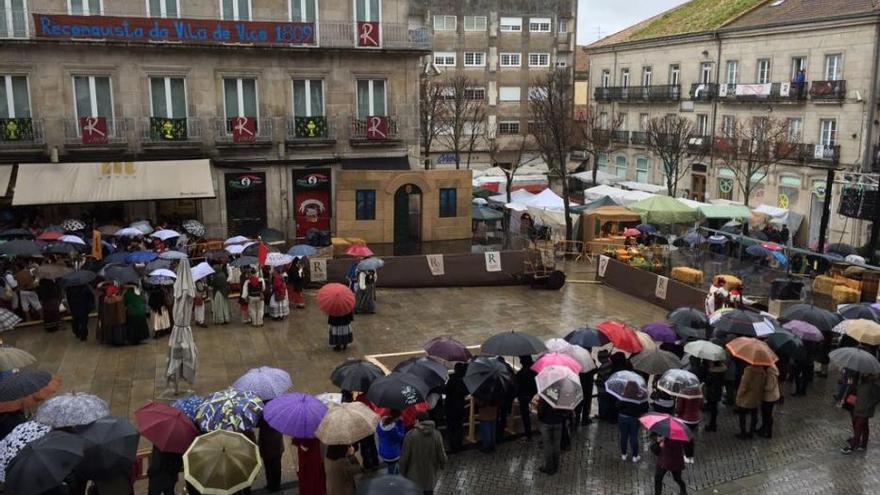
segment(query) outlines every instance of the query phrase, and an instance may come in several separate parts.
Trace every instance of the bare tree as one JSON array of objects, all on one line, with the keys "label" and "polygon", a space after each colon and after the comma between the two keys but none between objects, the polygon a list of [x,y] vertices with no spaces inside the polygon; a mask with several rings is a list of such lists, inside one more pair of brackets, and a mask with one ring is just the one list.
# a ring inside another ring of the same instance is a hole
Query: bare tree
[{"label": "bare tree", "polygon": [[530,90],[530,113],[533,121],[529,131],[534,138],[537,148],[547,165],[550,173],[561,181],[562,187],[566,228],[566,239],[571,241],[573,227],[570,210],[568,171],[567,167],[569,154],[576,141],[573,110],[573,87],[571,74],[568,70],[557,69],[538,81],[535,87]]},{"label": "bare tree", "polygon": [[443,101],[443,86],[439,82],[433,72],[432,64],[428,63],[422,73],[420,81],[420,132],[421,142],[424,158],[424,166],[426,170],[430,168],[430,155],[432,146],[437,136],[437,129],[435,125],[442,109]]},{"label": "bare tree", "polygon": [[[497,164],[497,156],[500,151],[510,151],[514,153],[508,168],[501,168],[505,175],[506,181],[505,189],[506,197],[506,203],[511,203],[515,178],[520,168],[534,161],[534,157],[525,159],[525,153],[527,150],[534,149],[534,143],[529,134],[522,134],[515,143],[501,150],[497,139],[490,140],[489,149],[490,160],[493,164]],[[510,209],[505,208],[505,216],[503,221],[503,225],[505,230],[505,246],[509,248],[510,242],[510,238],[508,230],[511,220],[511,213]]]},{"label": "bare tree", "polygon": [[592,164],[592,183],[597,185],[597,177],[599,156],[603,154],[608,156],[621,147],[613,138],[614,134],[623,126],[623,117],[620,113],[606,112],[603,106],[588,106],[584,112],[576,117],[575,124],[579,132],[580,141],[577,146],[590,156]]},{"label": "bare tree", "polygon": [[485,99],[485,90],[474,80],[463,74],[454,74],[444,80],[441,90],[441,102],[435,125],[436,138],[454,155],[456,169],[461,169],[462,155],[466,154],[466,168],[470,168],[471,157],[478,144],[485,139],[487,113]]},{"label": "bare tree", "polygon": [[714,155],[719,164],[733,171],[736,184],[743,196],[743,203],[749,207],[750,197],[754,189],[768,176],[771,166],[783,160],[795,157],[799,150],[799,145],[791,139],[798,141],[799,137],[790,135],[788,121],[764,117],[753,117],[737,121],[723,131],[723,136],[714,142]]},{"label": "bare tree", "polygon": [[662,161],[668,195],[673,197],[677,195],[678,182],[690,171],[692,164],[702,161],[711,150],[710,136],[700,136],[693,122],[689,119],[677,114],[670,114],[665,116],[651,119],[648,123],[646,131],[647,148]]}]

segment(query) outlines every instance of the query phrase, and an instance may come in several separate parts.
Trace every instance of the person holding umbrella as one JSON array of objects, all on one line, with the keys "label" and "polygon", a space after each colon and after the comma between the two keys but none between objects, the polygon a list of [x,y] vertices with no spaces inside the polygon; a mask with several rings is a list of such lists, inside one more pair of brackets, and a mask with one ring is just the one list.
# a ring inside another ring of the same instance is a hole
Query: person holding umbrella
[{"label": "person holding umbrella", "polygon": [[404,438],[400,461],[400,471],[402,475],[416,483],[425,494],[432,494],[435,486],[438,472],[443,466],[447,459],[441,434],[436,430],[434,421],[430,420],[428,413],[420,412],[417,416],[417,422],[414,428],[408,432]]},{"label": "person holding umbrella", "polygon": [[842,454],[850,454],[855,450],[866,450],[869,434],[869,420],[874,416],[877,404],[880,402],[880,385],[877,381],[877,375],[873,374],[863,374],[856,389],[856,397],[854,406],[851,414],[852,418],[853,436],[848,440],[848,444],[841,449]]},{"label": "person holding umbrella", "polygon": [[210,285],[213,291],[212,305],[213,323],[216,325],[223,325],[228,324],[231,320],[231,313],[229,303],[229,290],[228,275],[226,272],[225,265],[218,263],[215,267],[215,272],[209,279]]},{"label": "person holding umbrella", "polygon": [[684,449],[684,442],[670,439],[662,436],[657,436],[651,448],[657,456],[656,466],[654,478],[654,491],[655,495],[661,495],[663,491],[663,481],[667,473],[672,473],[673,479],[678,486],[680,495],[686,495],[687,491],[686,486],[682,478],[682,472],[685,466],[683,453]]},{"label": "person holding umbrella", "polygon": [[298,309],[304,309],[306,305],[303,291],[305,287],[306,281],[302,259],[302,257],[295,256],[293,261],[288,269],[287,276],[288,291],[289,303]]},{"label": "person holding umbrella", "polygon": [[467,368],[466,363],[459,362],[455,364],[453,372],[450,377],[445,386],[445,396],[444,405],[446,421],[447,439],[450,451],[454,453],[458,452],[462,449],[464,432],[463,424],[465,416],[466,397],[470,394],[464,382],[464,379]]},{"label": "person holding umbrella", "polygon": [[126,311],[126,339],[129,344],[138,344],[149,337],[149,329],[147,324],[146,311],[147,306],[145,297],[140,287],[132,285],[128,288],[124,294],[123,299]]},{"label": "person holding umbrella", "polygon": [[766,368],[767,371],[760,410],[761,416],[761,425],[755,432],[760,436],[768,439],[772,438],[773,426],[773,412],[774,406],[781,398],[779,383],[779,371],[775,364]]},{"label": "person holding umbrella", "polygon": [[706,376],[705,387],[705,394],[706,408],[709,415],[709,424],[705,427],[705,431],[712,432],[717,431],[718,404],[721,400],[723,394],[725,377],[727,370],[727,365],[722,361],[711,361],[708,366]]},{"label": "person holding umbrella", "polygon": [[46,332],[55,332],[61,327],[61,313],[60,309],[61,301],[61,292],[55,280],[47,278],[40,279],[36,289],[36,293],[40,302],[42,309],[43,327]]},{"label": "person holding umbrella", "polygon": [[87,341],[89,330],[88,325],[90,312],[95,308],[95,295],[90,286],[86,284],[80,284],[78,285],[68,286],[65,290],[67,300],[71,315],[71,326],[74,334],[80,341]]},{"label": "person holding umbrella", "polygon": [[355,455],[355,450],[353,446],[349,445],[329,445],[326,450],[325,473],[326,471],[326,495],[354,495],[356,488],[355,476],[361,472],[361,466]]},{"label": "person holding umbrella", "polygon": [[532,437],[532,431],[530,407],[533,398],[538,393],[535,381],[537,374],[531,367],[534,363],[531,355],[524,355],[519,357],[521,367],[516,373],[515,377],[516,381],[517,400],[526,441],[531,441]]},{"label": "person holding umbrella", "polygon": [[346,348],[353,340],[352,331],[353,313],[355,306],[355,299],[353,294],[346,286],[336,283],[325,284],[318,292],[317,297],[318,305],[328,316],[329,345],[333,346],[335,351]]},{"label": "person holding umbrella", "polygon": [[617,401],[617,408],[619,412],[618,419],[620,436],[619,440],[621,455],[621,460],[627,460],[627,446],[629,445],[632,455],[632,462],[636,463],[640,461],[640,455],[638,418],[643,414],[648,412],[648,405],[646,400],[637,401],[636,397],[639,397],[644,390],[640,388],[639,384],[634,381],[628,381],[624,387],[623,392],[623,396]]},{"label": "person holding umbrella", "polygon": [[[741,439],[752,439],[756,429],[758,418],[758,409],[763,401],[767,375],[767,368],[763,366],[750,365],[745,368],[737,390],[735,402],[739,419],[739,424],[740,432],[736,436]],[[750,417],[750,427],[746,429],[746,416]]]},{"label": "person holding umbrella", "polygon": [[252,271],[242,285],[241,298],[247,302],[248,312],[248,318],[253,327],[261,327],[263,324],[264,310],[264,302],[263,293],[265,289],[265,281],[259,276],[257,271]]},{"label": "person holding umbrella", "polygon": [[284,319],[289,315],[290,309],[286,283],[280,267],[273,269],[271,275],[271,294],[269,302],[269,312],[273,320],[279,321]]},{"label": "person holding umbrella", "polygon": [[379,458],[387,465],[387,474],[392,475],[400,474],[398,463],[400,459],[403,441],[406,431],[403,422],[400,417],[400,411],[392,409],[386,416],[382,417],[376,431],[378,442],[378,448]]}]

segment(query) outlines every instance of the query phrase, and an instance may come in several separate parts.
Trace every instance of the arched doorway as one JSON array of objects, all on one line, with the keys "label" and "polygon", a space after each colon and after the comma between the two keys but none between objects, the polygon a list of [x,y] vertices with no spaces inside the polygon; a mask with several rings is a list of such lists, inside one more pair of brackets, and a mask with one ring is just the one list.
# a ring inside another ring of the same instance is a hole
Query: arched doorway
[{"label": "arched doorway", "polygon": [[405,184],[398,189],[395,194],[394,207],[394,254],[404,254],[408,252],[418,252],[418,248],[421,241],[422,191],[418,186],[411,184]]}]

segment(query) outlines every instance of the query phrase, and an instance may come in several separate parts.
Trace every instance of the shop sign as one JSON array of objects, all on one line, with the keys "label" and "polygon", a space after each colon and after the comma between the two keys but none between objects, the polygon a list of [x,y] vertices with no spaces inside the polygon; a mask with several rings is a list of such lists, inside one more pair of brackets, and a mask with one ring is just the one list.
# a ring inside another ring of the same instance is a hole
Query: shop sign
[{"label": "shop sign", "polygon": [[106,117],[81,117],[79,121],[82,143],[87,145],[102,144],[106,144],[108,140],[108,131]]},{"label": "shop sign", "polygon": [[228,181],[228,186],[231,188],[241,190],[246,190],[251,189],[263,183],[263,178],[257,175],[249,174],[244,174],[236,177]]},{"label": "shop sign", "polygon": [[296,178],[296,187],[300,189],[324,189],[329,187],[329,179],[327,175],[322,173],[313,173],[308,175]]},{"label": "shop sign", "polygon": [[484,252],[485,257],[486,271],[489,272],[499,272],[502,270],[500,252]]}]

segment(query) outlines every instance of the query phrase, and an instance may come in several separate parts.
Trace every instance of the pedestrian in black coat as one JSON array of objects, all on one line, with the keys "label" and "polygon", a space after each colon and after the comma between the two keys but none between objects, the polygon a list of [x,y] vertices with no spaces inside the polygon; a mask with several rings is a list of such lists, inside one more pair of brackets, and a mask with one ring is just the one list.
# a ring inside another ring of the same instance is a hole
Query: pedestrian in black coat
[{"label": "pedestrian in black coat", "polygon": [[66,296],[70,312],[72,317],[71,322],[72,330],[75,336],[82,341],[87,341],[89,330],[88,325],[89,319],[89,315],[95,307],[95,295],[89,285],[79,285],[66,288]]},{"label": "pedestrian in black coat", "polygon": [[462,450],[464,431],[463,424],[465,417],[466,397],[470,394],[463,380],[466,372],[467,367],[466,363],[456,363],[453,372],[446,384],[444,405],[447,424],[446,427],[447,439],[449,448],[453,453]]},{"label": "pedestrian in black coat", "polygon": [[162,451],[154,445],[150,459],[148,470],[148,495],[175,495],[175,486],[178,480],[179,474],[183,467],[182,455]]}]

